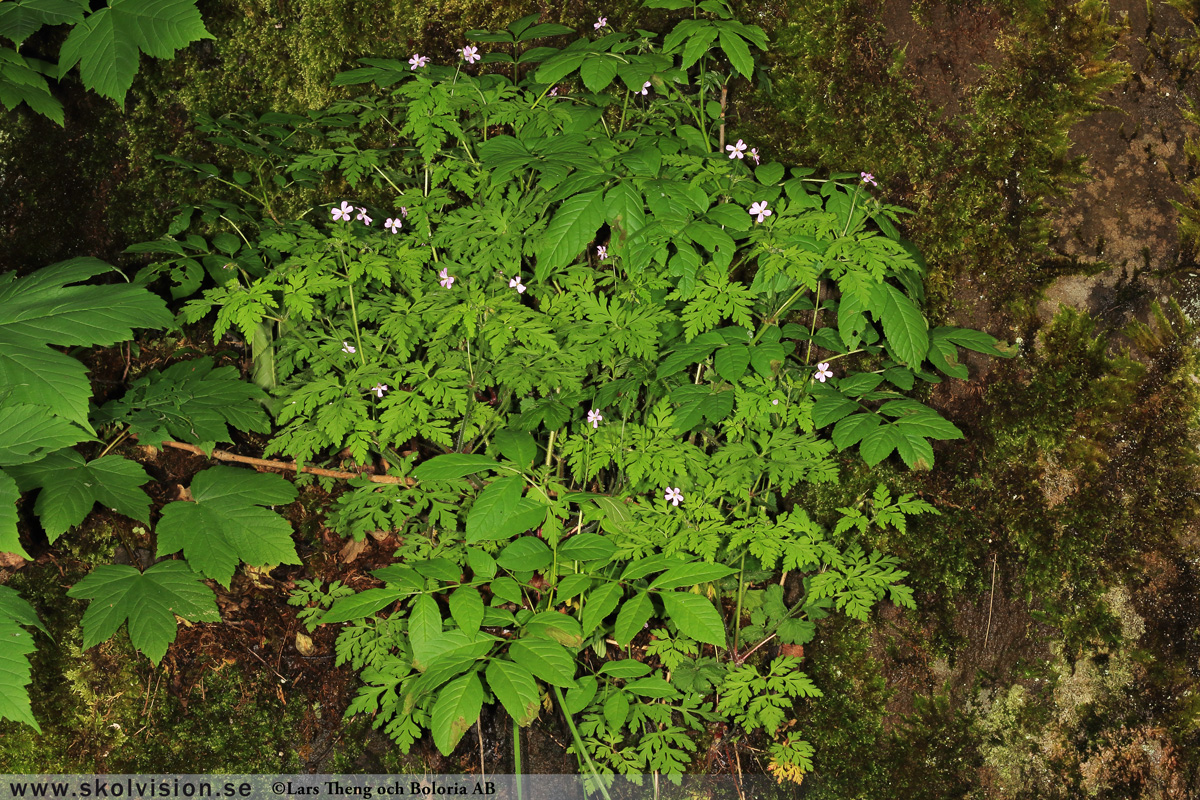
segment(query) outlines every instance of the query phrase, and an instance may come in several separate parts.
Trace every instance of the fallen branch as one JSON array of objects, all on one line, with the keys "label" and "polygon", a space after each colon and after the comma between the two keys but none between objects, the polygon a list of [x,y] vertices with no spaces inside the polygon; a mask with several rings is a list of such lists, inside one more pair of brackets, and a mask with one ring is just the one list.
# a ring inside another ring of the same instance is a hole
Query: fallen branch
[{"label": "fallen branch", "polygon": [[296,472],[302,472],[319,476],[343,479],[349,479],[366,476],[372,483],[415,485],[416,481],[411,478],[385,475],[374,475],[367,469],[360,473],[325,469],[307,466],[300,466],[294,462],[285,462],[268,460],[239,455],[214,449],[210,455],[197,446],[185,443],[172,441],[163,441],[162,445],[219,460],[246,464],[257,467]]}]

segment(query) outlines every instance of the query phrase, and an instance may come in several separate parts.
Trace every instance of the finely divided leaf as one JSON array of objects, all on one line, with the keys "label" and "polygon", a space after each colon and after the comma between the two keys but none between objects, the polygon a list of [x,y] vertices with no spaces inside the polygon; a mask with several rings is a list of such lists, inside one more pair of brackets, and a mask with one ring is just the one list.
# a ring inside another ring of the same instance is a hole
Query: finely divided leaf
[{"label": "finely divided leaf", "polygon": [[164,560],[141,573],[128,565],[101,565],[69,590],[68,597],[92,600],[82,620],[84,634],[83,647],[87,649],[110,638],[128,620],[130,637],[135,648],[146,655],[157,665],[176,636],[177,630],[176,615],[192,622],[218,622],[220,618],[213,593],[185,562]]},{"label": "finely divided leaf", "polygon": [[239,560],[258,567],[270,565],[300,563],[291,536],[291,525],[277,513],[258,506],[288,504],[294,500],[297,494],[295,486],[278,476],[223,466],[214,466],[196,475],[191,486],[192,502],[177,501],[166,505],[157,527],[159,556],[182,550],[192,565],[203,574],[228,587]]}]

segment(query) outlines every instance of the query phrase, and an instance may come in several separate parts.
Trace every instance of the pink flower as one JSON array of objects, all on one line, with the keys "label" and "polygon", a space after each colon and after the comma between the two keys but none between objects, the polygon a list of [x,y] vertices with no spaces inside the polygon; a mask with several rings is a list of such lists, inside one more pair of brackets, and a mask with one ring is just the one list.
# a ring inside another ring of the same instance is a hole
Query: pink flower
[{"label": "pink flower", "polygon": [[772,211],[767,208],[767,201],[762,201],[751,204],[753,205],[749,209],[749,213],[753,216],[757,216],[756,222],[760,223],[764,221],[765,217],[772,215]]},{"label": "pink flower", "polygon": [[388,229],[394,234],[398,233],[402,225],[402,220],[399,218],[387,218],[384,228]]},{"label": "pink flower", "polygon": [[520,278],[519,273],[516,277],[510,279],[509,286],[511,288],[516,288],[519,294],[524,292],[527,287],[522,284]]},{"label": "pink flower", "polygon": [[598,428],[600,422],[603,418],[600,412],[595,409],[589,411],[587,418],[587,422],[591,423],[594,429]]},{"label": "pink flower", "polygon": [[415,54],[409,59],[410,69],[414,71],[419,68],[425,67],[428,61],[428,57],[417,55],[419,54]]},{"label": "pink flower", "polygon": [[779,404],[779,400],[777,399],[772,399],[772,404],[773,406],[777,406]]},{"label": "pink flower", "polygon": [[366,209],[360,207],[359,212],[355,219],[357,219],[364,222],[364,224],[369,226],[372,221],[368,215]]},{"label": "pink flower", "polygon": [[756,164],[760,164],[760,157],[757,148],[750,148],[749,155],[754,159]]},{"label": "pink flower", "polygon": [[555,86],[550,90],[549,95],[550,96],[557,96],[558,92],[558,88]]},{"label": "pink flower", "polygon": [[861,172],[860,175],[861,181],[876,186],[878,185],[873,174],[865,172]]},{"label": "pink flower", "polygon": [[599,30],[607,25],[607,18],[603,16],[598,18],[598,21],[594,25],[594,30]]},{"label": "pink flower", "polygon": [[343,345],[342,352],[349,354],[353,354],[356,352],[356,348],[345,341],[343,341]]},{"label": "pink flower", "polygon": [[740,138],[735,145],[726,145],[726,150],[730,152],[729,159],[743,159],[747,146]]},{"label": "pink flower", "polygon": [[384,393],[388,391],[388,386],[384,384],[377,384],[370,390],[376,394],[377,398],[383,398]]},{"label": "pink flower", "polygon": [[448,275],[448,269],[443,268],[438,274],[441,280],[439,282],[442,287],[449,289],[455,280],[455,278]]},{"label": "pink flower", "polygon": [[652,85],[650,81],[646,81],[639,93],[644,96],[648,94],[648,92]]},{"label": "pink flower", "polygon": [[468,64],[472,64],[481,59],[478,53],[478,48],[474,46],[466,46],[459,51]]},{"label": "pink flower", "polygon": [[678,487],[674,488],[668,487],[665,496],[665,500],[670,502],[677,507],[682,501],[683,497],[679,488]]},{"label": "pink flower", "polygon": [[597,246],[597,255],[600,260],[604,260],[608,258],[607,247],[605,246]]},{"label": "pink flower", "polygon": [[332,216],[334,221],[345,220],[350,220],[353,209],[347,201],[342,201],[341,207],[332,209]]},{"label": "pink flower", "polygon": [[400,209],[401,213],[404,218],[407,218],[408,214],[408,211],[406,207],[401,207]]},{"label": "pink flower", "polygon": [[829,362],[822,362],[818,364],[818,370],[814,376],[817,380],[823,383],[829,378],[833,376],[832,372],[829,368]]}]

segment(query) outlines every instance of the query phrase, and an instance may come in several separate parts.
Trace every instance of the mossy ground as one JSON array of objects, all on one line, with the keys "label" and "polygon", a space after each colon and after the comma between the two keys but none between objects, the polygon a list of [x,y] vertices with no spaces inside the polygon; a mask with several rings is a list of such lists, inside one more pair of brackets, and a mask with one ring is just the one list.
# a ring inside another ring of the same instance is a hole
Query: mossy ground
[{"label": "mossy ground", "polygon": [[[814,509],[848,505],[880,483],[919,494],[942,512],[865,543],[902,557],[921,610],[886,610],[867,624],[827,621],[809,648],[806,668],[826,697],[798,708],[798,723],[818,751],[804,797],[1183,798],[1200,794],[1200,620],[1193,611],[1199,584],[1200,530],[1195,516],[1197,383],[1194,331],[1169,308],[1156,316],[1150,302],[1196,267],[1197,138],[1170,152],[1142,135],[1185,138],[1187,99],[1197,100],[1198,8],[1186,1],[958,0],[774,0],[766,5],[737,4],[741,18],[771,31],[770,87],[734,81],[729,129],[774,159],[833,170],[874,171],[888,199],[914,209],[906,231],[930,263],[928,290],[934,319],[983,329],[1021,345],[1014,360],[971,359],[972,383],[946,381],[929,398],[967,437],[938,447],[935,469],[915,475],[892,463],[871,471],[847,459],[840,484],[801,491],[792,500]],[[0,263],[23,271],[79,253],[116,258],[125,244],[161,235],[172,209],[210,191],[152,158],[159,150],[205,161],[213,155],[191,129],[195,115],[316,108],[336,95],[328,80],[358,57],[452,52],[465,29],[496,27],[537,8],[516,2],[364,4],[317,0],[286,4],[225,0],[204,9],[216,41],[199,43],[172,62],[146,62],[124,113],[68,91],[68,129],[10,115],[0,153],[6,235]],[[66,585],[117,549],[117,531],[101,528],[63,538],[64,558],[23,568],[9,581],[43,610],[56,642],[41,642],[33,688],[44,734],[2,725],[0,768],[5,771],[380,772],[414,770],[359,720],[341,726],[321,689],[346,698],[348,677],[304,685],[282,684],[273,659],[293,659],[283,602],[247,590],[261,616],[260,644],[230,636],[215,645],[185,630],[178,646],[208,660],[153,669],[121,640],[80,652],[77,605],[64,599]],[[1132,157],[1155,159],[1141,174],[1150,190],[1179,200],[1184,239],[1171,226],[1138,226],[1129,208],[1139,199],[1114,189],[1087,194]],[[662,18],[624,1],[603,11],[630,29]],[[303,548],[329,569],[336,546],[309,523]],[[587,30],[596,9],[574,3],[543,17]],[[551,731],[540,744],[544,766],[570,767]],[[1105,128],[1087,127],[1116,108],[1123,117]],[[1125,263],[1124,279],[1092,279]],[[1097,240],[1088,218],[1110,220]],[[1046,299],[1076,301],[1059,312]],[[308,672],[279,668],[289,681]]]}]

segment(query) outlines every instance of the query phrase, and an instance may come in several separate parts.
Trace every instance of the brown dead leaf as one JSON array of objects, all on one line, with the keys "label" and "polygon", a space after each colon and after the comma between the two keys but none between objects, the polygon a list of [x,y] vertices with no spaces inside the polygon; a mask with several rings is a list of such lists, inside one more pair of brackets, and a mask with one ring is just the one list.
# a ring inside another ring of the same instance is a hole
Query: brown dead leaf
[{"label": "brown dead leaf", "polygon": [[343,546],[339,552],[340,560],[344,563],[352,563],[366,548],[368,543],[366,539],[359,541],[351,539]]}]

